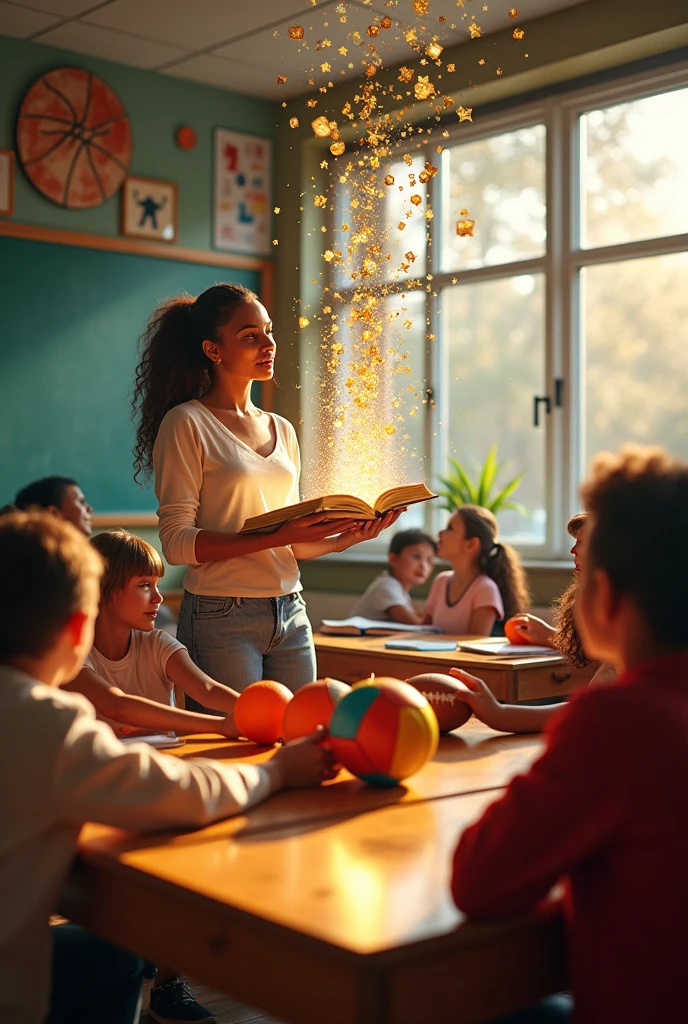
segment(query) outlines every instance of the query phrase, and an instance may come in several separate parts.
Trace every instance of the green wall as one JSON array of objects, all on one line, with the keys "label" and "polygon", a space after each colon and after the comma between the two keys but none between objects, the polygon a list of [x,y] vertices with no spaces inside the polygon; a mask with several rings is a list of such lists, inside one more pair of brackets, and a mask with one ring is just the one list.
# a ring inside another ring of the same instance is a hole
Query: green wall
[{"label": "green wall", "polygon": [[[179,191],[179,245],[202,249],[211,249],[212,130],[215,125],[273,138],[276,130],[278,104],[42,45],[0,36],[0,149],[16,149],[15,128],[16,115],[23,96],[35,79],[50,69],[62,66],[76,66],[88,69],[102,77],[118,94],[130,116],[134,142],[133,157],[129,173],[177,182]],[[24,223],[109,235],[119,235],[120,204],[118,194],[102,205],[86,210],[68,210],[43,198],[17,168],[15,179],[15,203],[14,220]],[[184,123],[194,127],[199,141],[192,152],[183,152],[174,142],[175,129]]]}]

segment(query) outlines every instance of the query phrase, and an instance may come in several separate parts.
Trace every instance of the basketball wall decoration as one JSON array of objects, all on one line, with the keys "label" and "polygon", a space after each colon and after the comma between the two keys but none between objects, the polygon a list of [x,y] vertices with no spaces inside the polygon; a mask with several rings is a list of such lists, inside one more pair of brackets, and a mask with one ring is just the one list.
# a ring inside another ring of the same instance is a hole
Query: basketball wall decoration
[{"label": "basketball wall decoration", "polygon": [[33,84],[24,97],[17,120],[17,150],[24,173],[39,191],[53,202],[72,209],[80,209],[100,205],[119,191],[128,169],[132,154],[132,138],[129,117],[120,99],[108,84],[92,72],[77,68],[59,68],[44,75]]}]

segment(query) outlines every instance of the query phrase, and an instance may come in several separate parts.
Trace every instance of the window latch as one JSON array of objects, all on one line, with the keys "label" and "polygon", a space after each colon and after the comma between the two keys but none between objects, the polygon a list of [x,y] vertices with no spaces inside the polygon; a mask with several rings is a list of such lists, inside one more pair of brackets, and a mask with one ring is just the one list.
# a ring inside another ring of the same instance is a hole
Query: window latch
[{"label": "window latch", "polygon": [[[547,415],[551,415],[552,401],[549,396],[534,396],[533,401],[533,426],[537,428],[540,424],[540,404],[543,404]],[[564,378],[555,378],[554,383],[554,406],[560,409],[563,405]]]}]

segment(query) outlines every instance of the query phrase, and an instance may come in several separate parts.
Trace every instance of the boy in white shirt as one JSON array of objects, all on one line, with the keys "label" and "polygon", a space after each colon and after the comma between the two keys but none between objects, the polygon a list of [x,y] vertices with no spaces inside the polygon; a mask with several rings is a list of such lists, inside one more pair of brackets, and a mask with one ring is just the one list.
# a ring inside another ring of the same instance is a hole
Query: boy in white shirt
[{"label": "boy in white shirt", "polygon": [[[93,707],[82,697],[58,689],[77,674],[92,643],[102,565],[100,557],[72,525],[45,513],[14,513],[0,518],[0,717],[5,725],[1,750],[4,784],[0,791],[0,906],[0,1021],[7,1024],[43,1024],[73,1017],[105,1024],[134,1024],[138,1019],[142,961],[70,924],[48,926],[73,855],[81,824],[90,820],[132,830],[198,827],[247,809],[281,787],[317,784],[332,773],[331,755],[317,745],[318,735],[281,748],[266,765],[226,765],[212,761],[186,761],[160,754],[142,743],[124,747],[106,724],[95,721]],[[58,970],[51,979],[51,960]]]},{"label": "boy in white shirt", "polygon": [[[64,688],[83,694],[90,700],[97,712],[119,735],[141,727],[156,731],[173,730],[180,733],[216,732],[229,738],[238,737],[233,715],[237,693],[208,676],[193,663],[185,647],[167,632],[155,628],[158,611],[163,600],[157,586],[165,570],[159,553],[143,539],[122,530],[99,533],[91,542],[105,561],[105,570],[101,583],[101,599],[93,646],[79,675]],[[174,708],[173,693],[175,685],[202,705],[210,705],[224,713],[224,718]]]},{"label": "boy in white shirt", "polygon": [[410,529],[397,532],[391,539],[388,556],[389,570],[379,574],[368,587],[354,608],[352,615],[379,621],[388,620],[406,624],[420,624],[424,619],[416,612],[409,593],[412,587],[424,584],[431,574],[437,549],[437,543],[431,536],[419,529]]}]

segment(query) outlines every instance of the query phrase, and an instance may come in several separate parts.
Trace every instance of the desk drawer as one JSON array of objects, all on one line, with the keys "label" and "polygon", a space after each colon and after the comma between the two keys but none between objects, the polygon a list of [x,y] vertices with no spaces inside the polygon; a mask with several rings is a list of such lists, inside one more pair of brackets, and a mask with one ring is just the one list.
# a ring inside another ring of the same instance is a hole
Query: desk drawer
[{"label": "desk drawer", "polygon": [[564,664],[559,665],[538,666],[518,671],[516,675],[515,685],[516,689],[515,698],[517,702],[553,697],[559,697],[573,693],[579,687],[586,684],[594,673],[595,665],[578,668]]}]

